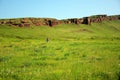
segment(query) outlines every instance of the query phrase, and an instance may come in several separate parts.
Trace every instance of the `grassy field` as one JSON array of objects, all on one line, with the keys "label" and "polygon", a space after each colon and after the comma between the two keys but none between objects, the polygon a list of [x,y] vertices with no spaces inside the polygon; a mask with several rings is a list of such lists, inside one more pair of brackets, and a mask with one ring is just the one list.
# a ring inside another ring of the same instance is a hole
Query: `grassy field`
[{"label": "grassy field", "polygon": [[[54,27],[46,27],[48,26],[38,27],[24,28],[12,27],[4,25],[0,25],[0,80],[120,80],[120,21],[104,21],[106,22],[98,23],[93,23],[90,25],[86,25],[64,24],[58,25]],[[49,38],[49,42],[46,42],[46,38]]]}]

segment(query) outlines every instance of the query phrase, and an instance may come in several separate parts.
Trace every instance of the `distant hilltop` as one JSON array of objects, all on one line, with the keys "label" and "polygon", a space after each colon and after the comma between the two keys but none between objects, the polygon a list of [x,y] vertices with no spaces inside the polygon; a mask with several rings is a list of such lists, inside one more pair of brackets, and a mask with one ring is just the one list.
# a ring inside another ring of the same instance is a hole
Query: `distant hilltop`
[{"label": "distant hilltop", "polygon": [[110,16],[104,15],[94,15],[94,16],[79,18],[75,18],[67,19],[59,20],[52,18],[22,18],[8,19],[0,19],[0,25],[7,25],[12,26],[23,27],[38,26],[45,26],[43,25],[52,27],[59,24],[84,24],[89,25],[94,22],[100,23],[100,22],[104,21],[119,20],[120,20],[120,15],[114,15]]}]

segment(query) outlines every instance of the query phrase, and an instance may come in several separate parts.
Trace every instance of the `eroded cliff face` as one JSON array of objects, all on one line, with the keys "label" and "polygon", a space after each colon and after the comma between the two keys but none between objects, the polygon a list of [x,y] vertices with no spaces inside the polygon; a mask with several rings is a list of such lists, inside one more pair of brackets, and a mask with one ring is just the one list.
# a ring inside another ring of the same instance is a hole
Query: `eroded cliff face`
[{"label": "eroded cliff face", "polygon": [[109,20],[109,21],[112,20],[120,20],[120,15],[106,16],[108,15],[97,15],[93,16],[80,18],[75,18],[69,19],[59,20],[52,18],[23,18],[9,19],[0,19],[0,25],[4,25],[5,24],[11,26],[23,27],[38,26],[45,26],[43,25],[52,27],[59,24],[85,24],[89,25],[93,22],[95,22],[99,23],[106,20],[106,21]]}]

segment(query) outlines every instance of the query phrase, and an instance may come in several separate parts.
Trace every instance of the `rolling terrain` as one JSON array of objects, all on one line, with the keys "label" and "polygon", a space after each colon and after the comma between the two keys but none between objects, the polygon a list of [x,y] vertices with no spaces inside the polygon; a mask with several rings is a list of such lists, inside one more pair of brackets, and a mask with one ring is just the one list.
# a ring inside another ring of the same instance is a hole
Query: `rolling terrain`
[{"label": "rolling terrain", "polygon": [[[79,24],[78,25],[74,24],[60,24],[53,26],[55,27],[42,26],[20,27],[11,26],[5,25],[0,25],[0,80],[120,80],[120,20],[114,20],[112,21],[104,21],[100,23],[91,23],[91,25]],[[48,38],[48,41],[45,40]]]}]

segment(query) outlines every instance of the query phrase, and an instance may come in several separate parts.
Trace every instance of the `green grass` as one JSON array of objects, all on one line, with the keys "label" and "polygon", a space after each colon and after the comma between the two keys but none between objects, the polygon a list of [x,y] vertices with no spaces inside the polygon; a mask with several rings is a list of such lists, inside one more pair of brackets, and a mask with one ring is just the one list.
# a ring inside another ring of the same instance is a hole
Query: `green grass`
[{"label": "green grass", "polygon": [[[22,28],[6,26],[7,25],[1,25],[0,28],[0,80],[119,80],[120,78],[120,21],[106,21],[102,23],[93,23],[89,25],[62,24],[51,28],[46,26],[40,27]],[[47,37],[49,38],[49,42],[45,42]]]}]

